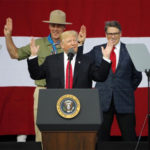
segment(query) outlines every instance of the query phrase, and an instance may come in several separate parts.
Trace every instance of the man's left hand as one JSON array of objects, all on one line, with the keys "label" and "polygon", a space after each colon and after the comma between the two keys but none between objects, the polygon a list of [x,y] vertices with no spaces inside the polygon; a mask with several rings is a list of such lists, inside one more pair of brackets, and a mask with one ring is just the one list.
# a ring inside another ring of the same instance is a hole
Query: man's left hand
[{"label": "man's left hand", "polygon": [[107,59],[110,59],[110,55],[113,48],[113,41],[109,40],[107,44],[105,50],[104,47],[101,47],[103,56]]},{"label": "man's left hand", "polygon": [[83,45],[86,37],[86,28],[83,24],[80,29],[80,31],[78,37],[78,46]]}]

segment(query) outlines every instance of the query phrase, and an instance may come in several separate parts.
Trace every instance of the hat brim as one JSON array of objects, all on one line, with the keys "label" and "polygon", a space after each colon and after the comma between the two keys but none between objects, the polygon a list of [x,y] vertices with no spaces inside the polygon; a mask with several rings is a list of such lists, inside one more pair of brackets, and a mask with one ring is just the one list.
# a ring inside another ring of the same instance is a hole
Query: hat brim
[{"label": "hat brim", "polygon": [[43,21],[41,22],[48,23],[57,24],[66,25],[73,24],[68,22],[62,23],[54,22],[48,21]]}]

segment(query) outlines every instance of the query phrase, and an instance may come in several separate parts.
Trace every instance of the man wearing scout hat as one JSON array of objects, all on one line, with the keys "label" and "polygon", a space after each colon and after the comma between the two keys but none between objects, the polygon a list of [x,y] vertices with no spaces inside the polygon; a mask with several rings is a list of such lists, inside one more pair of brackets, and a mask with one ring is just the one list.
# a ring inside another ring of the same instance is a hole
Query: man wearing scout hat
[{"label": "man wearing scout hat", "polygon": [[[73,24],[72,23],[66,22],[66,15],[63,11],[59,10],[55,10],[50,13],[49,21],[44,21],[42,22],[49,23],[49,27],[50,33],[47,37],[40,38],[35,40],[36,45],[39,45],[38,58],[38,62],[40,66],[44,61],[47,56],[54,54],[61,53],[62,51],[60,47],[60,40],[59,42],[60,35],[65,29],[65,25]],[[23,47],[19,48],[17,48],[12,39],[13,22],[11,18],[7,18],[6,21],[6,23],[4,27],[4,32],[6,43],[7,49],[9,53],[11,58],[14,59],[22,60],[27,58],[31,55],[30,50],[30,46],[29,44]],[[35,129],[36,141],[41,141],[41,134],[37,126],[36,125],[36,119],[38,103],[38,97],[39,89],[41,89],[45,88],[46,84],[45,79],[41,79],[43,80],[35,80],[35,84],[38,86],[35,88],[34,97],[34,117]],[[81,27],[78,38],[79,44],[81,44],[84,42],[86,35],[86,31],[85,26],[81,26]]]}]

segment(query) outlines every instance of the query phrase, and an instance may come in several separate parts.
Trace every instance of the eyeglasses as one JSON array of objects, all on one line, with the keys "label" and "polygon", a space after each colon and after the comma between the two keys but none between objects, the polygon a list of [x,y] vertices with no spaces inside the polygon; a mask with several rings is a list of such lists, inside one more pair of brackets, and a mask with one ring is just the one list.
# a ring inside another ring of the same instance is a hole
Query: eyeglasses
[{"label": "eyeglasses", "polygon": [[120,32],[111,33],[107,33],[107,32],[105,33],[109,36],[114,36],[112,35],[116,36],[120,34]]}]

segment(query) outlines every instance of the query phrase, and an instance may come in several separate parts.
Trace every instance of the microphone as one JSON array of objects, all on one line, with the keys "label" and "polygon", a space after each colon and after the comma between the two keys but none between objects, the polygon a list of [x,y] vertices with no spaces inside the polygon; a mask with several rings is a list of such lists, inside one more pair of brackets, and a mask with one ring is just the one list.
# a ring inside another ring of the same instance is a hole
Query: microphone
[{"label": "microphone", "polygon": [[68,60],[71,61],[73,59],[75,52],[73,48],[70,48],[68,51],[67,56],[68,54]]}]

